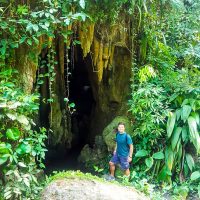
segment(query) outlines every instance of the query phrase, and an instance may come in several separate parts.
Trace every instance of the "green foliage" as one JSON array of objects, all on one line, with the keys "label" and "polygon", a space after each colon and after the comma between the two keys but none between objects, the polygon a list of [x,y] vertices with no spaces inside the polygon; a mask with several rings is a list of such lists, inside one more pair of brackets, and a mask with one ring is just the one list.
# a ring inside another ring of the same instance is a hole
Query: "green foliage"
[{"label": "green foliage", "polygon": [[164,89],[161,87],[155,87],[157,86],[153,84],[149,84],[143,83],[145,84],[142,84],[137,87],[133,85],[134,92],[132,94],[131,100],[129,101],[130,107],[131,105],[130,110],[136,122],[134,124],[135,133],[136,135],[147,136],[151,131],[151,133],[150,137],[155,138],[159,137],[165,131],[159,125],[159,123],[163,123],[165,122],[165,118],[167,114],[168,105],[166,101],[166,95]]},{"label": "green foliage", "polygon": [[107,22],[113,24],[115,24],[121,12],[126,8],[128,10],[131,3],[129,2],[131,1],[125,0],[112,1],[106,0],[98,1],[98,0],[94,2],[95,1],[88,0],[86,8],[87,10],[94,19],[95,21],[102,22]]},{"label": "green foliage", "polygon": [[[48,81],[49,91],[49,97],[46,99],[42,101],[51,105],[54,100],[53,81],[55,80],[56,73],[55,66],[58,64],[55,49],[56,49],[54,39],[56,35],[64,40],[68,47],[71,39],[73,41],[71,26],[77,21],[85,21],[89,16],[83,12],[86,7],[84,0],[74,1],[69,0],[65,1],[60,0],[58,1],[52,1],[46,0],[42,1],[38,0],[33,3],[35,4],[27,2],[22,5],[17,2],[11,2],[13,3],[5,2],[3,3],[0,11],[1,12],[0,21],[0,68],[5,66],[13,56],[15,49],[22,47],[27,47],[31,59],[37,64],[38,59],[33,52],[34,49],[48,49],[47,58],[39,60],[39,67],[36,86],[36,91],[44,83],[44,79]],[[68,108],[71,114],[74,110],[71,105],[67,104],[66,108]],[[80,44],[79,40],[74,40],[72,45]],[[43,74],[41,68],[47,68],[47,72]],[[66,81],[67,88],[69,83]],[[66,94],[68,98],[70,94]],[[50,118],[50,126],[52,120]],[[12,62],[11,67],[14,67]]]},{"label": "green foliage", "polygon": [[141,150],[137,151],[138,152],[134,155],[137,157],[143,157],[148,155],[148,152],[145,150]]},{"label": "green foliage", "polygon": [[37,166],[36,161],[40,167],[44,167],[42,162],[45,157],[45,150],[46,152],[44,141],[47,137],[45,128],[41,128],[39,132],[31,130],[34,125],[32,118],[39,108],[38,101],[40,97],[36,94],[29,95],[24,93],[17,85],[14,75],[12,70],[0,71],[1,82],[0,80],[0,108],[1,112],[0,117],[0,184],[0,191],[3,195],[5,199],[26,199],[27,196],[31,199],[35,199],[41,189],[36,177],[40,171]]},{"label": "green foliage", "polygon": [[200,172],[198,171],[196,171],[191,174],[191,179],[192,181],[196,180],[200,178]]},{"label": "green foliage", "polygon": [[[200,137],[199,134],[199,105],[200,95],[199,66],[200,62],[198,53],[199,39],[199,32],[197,16],[199,12],[199,0],[191,2],[173,1],[163,1],[159,4],[153,1],[146,2],[142,4],[140,1],[135,1],[135,8],[138,8],[138,26],[133,31],[140,40],[139,43],[133,43],[136,47],[135,54],[133,60],[133,78],[131,98],[129,102],[131,112],[133,120],[134,137],[136,153],[133,160],[134,168],[141,178],[146,176],[152,181],[152,177],[156,176],[159,181],[166,182],[172,184],[173,181],[182,182],[189,179],[192,173],[192,179],[198,178],[198,166],[195,161],[199,154]],[[193,183],[189,183],[185,187],[175,186],[174,192],[177,198],[184,199],[193,188],[193,184],[196,192],[198,186]],[[142,154],[140,153],[144,151],[148,153]],[[182,198],[179,193],[183,194]]]},{"label": "green foliage", "polygon": [[[13,48],[18,48],[19,44],[25,43],[30,46],[33,44],[39,45],[39,36],[45,35],[49,37],[54,37],[55,35],[54,31],[58,30],[58,26],[61,27],[65,27],[72,23],[76,20],[81,20],[85,21],[87,15],[81,11],[85,6],[85,1],[83,0],[76,5],[79,12],[75,13],[70,12],[71,6],[74,6],[71,1],[70,1],[63,6],[64,2],[60,1],[52,3],[51,1],[47,1],[41,2],[42,1],[37,1],[38,6],[33,11],[29,9],[29,5],[17,5],[17,8],[10,6],[8,10],[6,7],[2,7],[4,10],[1,16],[0,24],[0,28],[3,32],[1,34],[5,33],[9,33],[10,35],[9,39],[5,39],[1,40],[2,47],[1,52],[3,56],[9,48],[9,44]],[[66,32],[61,28],[60,35],[67,36],[64,34],[72,34]],[[15,12],[15,15],[10,15],[9,11],[10,12]],[[20,25],[20,29],[18,28]]]},{"label": "green foliage", "polygon": [[97,176],[95,176],[90,173],[84,173],[78,170],[79,171],[70,171],[56,172],[55,170],[54,174],[55,175],[53,175],[48,178],[48,182],[51,182],[55,180],[69,178],[67,179],[72,179],[76,178],[90,180],[95,180],[103,182],[105,182],[105,181]]}]

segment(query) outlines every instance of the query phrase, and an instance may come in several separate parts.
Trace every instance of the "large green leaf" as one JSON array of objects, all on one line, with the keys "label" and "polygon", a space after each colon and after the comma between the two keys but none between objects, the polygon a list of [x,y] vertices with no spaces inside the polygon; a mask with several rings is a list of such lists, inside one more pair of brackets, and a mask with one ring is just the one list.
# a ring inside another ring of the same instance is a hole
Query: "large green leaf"
[{"label": "large green leaf", "polygon": [[141,150],[137,151],[137,153],[135,155],[135,157],[144,157],[148,155],[148,152],[145,150]]},{"label": "large green leaf", "polygon": [[166,147],[165,154],[165,158],[168,169],[171,171],[174,161],[174,154],[171,148],[171,147],[167,148]]},{"label": "large green leaf", "polygon": [[186,156],[186,161],[188,166],[191,172],[193,170],[195,163],[194,165],[194,161],[191,155],[187,153]]},{"label": "large green leaf", "polygon": [[191,179],[192,181],[196,180],[200,178],[200,171],[196,171],[191,174]]},{"label": "large green leaf", "polygon": [[190,134],[192,138],[195,138],[196,133],[198,133],[197,128],[197,126],[196,121],[194,117],[191,116],[188,118],[188,122]]},{"label": "large green leaf", "polygon": [[0,154],[5,154],[9,153],[9,149],[11,149],[11,145],[8,143],[0,143]]},{"label": "large green leaf", "polygon": [[178,121],[181,115],[181,109],[177,109],[176,112],[176,120]]},{"label": "large green leaf", "polygon": [[4,154],[6,155],[1,156],[3,155],[0,155],[0,165],[4,164],[8,159],[9,155],[10,154]]},{"label": "large green leaf", "polygon": [[185,142],[188,136],[187,128],[188,127],[184,126],[182,128],[182,141]]},{"label": "large green leaf", "polygon": [[169,139],[173,131],[176,119],[176,113],[171,113],[171,111],[167,122],[167,135]]},{"label": "large green leaf", "polygon": [[145,159],[145,163],[149,170],[152,166],[153,164],[153,162],[154,162],[152,157],[147,158]]},{"label": "large green leaf", "polygon": [[176,146],[176,152],[178,153],[180,145],[181,145],[181,138],[180,136]]},{"label": "large green leaf", "polygon": [[161,152],[158,152],[154,153],[152,157],[155,159],[163,159],[164,157],[164,153],[160,151]]},{"label": "large green leaf", "polygon": [[174,150],[176,146],[180,136],[180,134],[182,130],[182,128],[180,127],[176,127],[173,133],[171,141],[172,150]]},{"label": "large green leaf", "polygon": [[7,138],[11,140],[18,140],[20,137],[20,132],[17,128],[13,128],[11,129],[7,129],[6,134]]},{"label": "large green leaf", "polygon": [[22,143],[17,147],[16,152],[21,155],[22,154],[30,153],[31,151],[31,145],[27,143],[28,144]]},{"label": "large green leaf", "polygon": [[22,115],[20,115],[17,117],[17,121],[18,121],[22,124],[27,125],[25,126],[29,125],[29,122],[26,116]]},{"label": "large green leaf", "polygon": [[171,174],[170,170],[168,169],[166,165],[164,165],[162,169],[158,175],[158,179],[159,181],[163,181],[170,182],[170,178]]},{"label": "large green leaf", "polygon": [[15,109],[20,106],[21,106],[21,103],[19,102],[15,102],[13,103],[8,105],[8,108],[11,109]]},{"label": "large green leaf", "polygon": [[191,106],[187,105],[184,105],[181,110],[181,119],[185,122],[188,118],[190,114],[192,109]]},{"label": "large green leaf", "polygon": [[6,113],[7,117],[11,119],[12,120],[16,120],[17,116],[16,114],[8,113]]},{"label": "large green leaf", "polygon": [[184,176],[187,177],[189,173],[189,168],[186,162],[185,161],[183,168],[184,166]]},{"label": "large green leaf", "polygon": [[[180,139],[179,141],[180,145],[179,143],[179,148],[178,148],[177,149],[177,162],[180,163],[182,158],[182,154],[183,150],[182,149],[182,145],[180,141],[182,140]],[[177,144],[177,148],[178,146]]]},{"label": "large green leaf", "polygon": [[196,121],[194,117],[190,116],[188,119],[189,131],[191,140],[196,148],[197,150],[198,153],[200,150],[200,137],[198,132],[197,125]]},{"label": "large green leaf", "polygon": [[196,121],[197,125],[200,125],[200,118],[198,113],[194,113],[194,111],[191,115]]},{"label": "large green leaf", "polygon": [[80,0],[79,3],[82,8],[85,9],[85,1],[84,0]]}]

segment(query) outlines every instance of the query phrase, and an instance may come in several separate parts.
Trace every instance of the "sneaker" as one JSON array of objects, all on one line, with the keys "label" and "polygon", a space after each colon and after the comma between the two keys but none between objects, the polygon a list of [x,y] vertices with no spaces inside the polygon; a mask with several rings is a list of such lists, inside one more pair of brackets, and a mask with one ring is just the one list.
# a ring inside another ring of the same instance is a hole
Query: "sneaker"
[{"label": "sneaker", "polygon": [[115,177],[110,175],[108,175],[105,179],[108,181],[115,181]]}]

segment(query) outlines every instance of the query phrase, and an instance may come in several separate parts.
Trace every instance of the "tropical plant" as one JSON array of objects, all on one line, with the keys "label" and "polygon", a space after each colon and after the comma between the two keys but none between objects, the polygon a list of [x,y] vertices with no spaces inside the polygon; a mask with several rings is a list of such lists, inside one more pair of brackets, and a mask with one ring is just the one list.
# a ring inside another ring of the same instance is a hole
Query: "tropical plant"
[{"label": "tropical plant", "polygon": [[[185,178],[190,176],[191,172],[195,169],[195,158],[199,151],[199,63],[199,58],[197,48],[199,44],[197,33],[198,33],[196,13],[198,13],[199,1],[196,1],[188,3],[180,1],[163,1],[160,5],[148,2],[142,3],[139,1],[135,1],[136,8],[138,7],[140,19],[139,21],[138,30],[134,29],[140,40],[137,50],[135,52],[133,67],[133,79],[131,99],[129,102],[133,120],[133,127],[135,135],[136,156],[134,160],[135,166],[138,171],[143,170],[152,175],[159,175],[157,180],[171,182],[172,178],[175,180],[178,174],[181,181]],[[171,113],[167,124],[167,113]],[[163,9],[170,11],[163,13]],[[156,108],[152,107],[156,104]],[[196,154],[193,150],[196,149]]]},{"label": "tropical plant", "polygon": [[[167,136],[168,138],[167,147],[165,151],[165,165],[161,173],[159,178],[163,178],[164,171],[168,170],[167,176],[172,176],[171,171],[179,172],[179,176],[181,181],[183,181],[184,177],[189,175],[189,171],[192,172],[195,168],[195,162],[193,156],[197,156],[200,152],[200,137],[199,133],[200,123],[199,117],[200,105],[200,97],[195,87],[193,89],[182,91],[178,93],[174,93],[171,99],[176,107],[175,111],[169,113],[168,121],[167,126]],[[190,145],[193,144],[193,147]],[[195,148],[196,154],[194,151]],[[191,152],[193,152],[191,156]]]},{"label": "tropical plant", "polygon": [[30,199],[35,199],[41,189],[41,188],[37,180],[37,175],[40,171],[39,168],[44,168],[43,161],[45,157],[45,151],[46,151],[44,142],[47,137],[45,128],[41,128],[37,131],[32,129],[35,125],[32,119],[39,108],[38,100],[39,96],[36,94],[27,95],[17,85],[16,80],[14,77],[17,72],[10,69],[0,71],[0,108],[1,112],[0,117],[0,184],[1,188],[0,191],[3,195],[5,199],[27,199],[26,196]]}]

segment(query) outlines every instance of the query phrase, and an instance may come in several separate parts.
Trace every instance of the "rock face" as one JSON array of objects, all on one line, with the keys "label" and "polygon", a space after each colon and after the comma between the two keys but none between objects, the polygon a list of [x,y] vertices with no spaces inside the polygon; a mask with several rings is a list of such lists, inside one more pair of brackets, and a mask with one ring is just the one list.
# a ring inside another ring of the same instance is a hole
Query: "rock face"
[{"label": "rock face", "polygon": [[[104,128],[112,119],[118,115],[126,115],[128,95],[130,91],[130,84],[132,60],[130,49],[130,25],[126,16],[121,16],[119,24],[114,26],[109,24],[93,24],[87,22],[77,25],[78,34],[78,38],[81,42],[81,46],[82,50],[77,48],[77,55],[71,60],[75,60],[81,57],[86,66],[93,96],[95,102],[88,120],[90,132],[88,136],[90,144],[93,144],[96,135],[101,135]],[[39,38],[39,44],[33,49],[27,48],[27,46],[21,46],[17,49],[14,58],[15,68],[19,70],[20,74],[19,78],[25,90],[30,93],[35,90],[37,76],[49,72],[48,69],[43,73],[40,68],[39,58],[46,60],[48,65],[50,62],[46,57],[53,48],[55,55],[52,59],[56,61],[53,71],[55,75],[54,79],[51,83],[51,77],[45,79],[45,83],[40,87],[41,101],[39,121],[44,121],[40,125],[52,130],[49,135],[49,146],[64,149],[71,148],[73,134],[71,130],[72,123],[70,115],[64,99],[69,97],[68,80],[66,77],[66,70],[68,70],[68,56],[66,52],[66,45],[62,36],[56,34],[54,39],[47,37],[43,37]],[[43,102],[43,100],[49,98],[55,100],[50,103]],[[42,48],[44,43],[48,43],[48,47]]]},{"label": "rock face", "polygon": [[93,148],[90,148],[88,144],[85,145],[81,151],[80,155],[78,159],[79,162],[84,163],[86,164],[91,162],[92,163],[95,165],[97,163],[98,163],[104,158],[108,155],[107,148],[105,142],[103,140],[102,136],[96,136],[95,139],[95,144]]},{"label": "rock face", "polygon": [[94,180],[81,180],[77,178],[78,179],[72,179],[56,180],[46,187],[42,194],[41,199],[42,200],[148,200],[148,198],[131,187],[127,187],[121,186],[114,184],[105,182],[105,183]]}]

